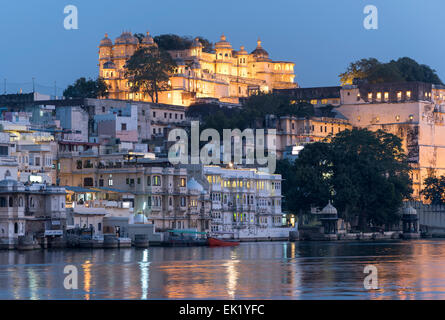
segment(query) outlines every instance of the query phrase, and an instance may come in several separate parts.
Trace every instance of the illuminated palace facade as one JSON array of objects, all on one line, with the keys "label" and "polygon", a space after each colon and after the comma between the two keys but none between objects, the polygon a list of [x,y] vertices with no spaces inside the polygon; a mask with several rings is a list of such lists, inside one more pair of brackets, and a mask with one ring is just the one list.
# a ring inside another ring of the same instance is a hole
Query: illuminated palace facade
[{"label": "illuminated palace facade", "polygon": [[[201,42],[196,38],[189,49],[168,51],[177,64],[176,68],[169,81],[170,90],[162,92],[159,96],[159,103],[188,106],[198,99],[207,98],[215,98],[223,102],[238,103],[240,98],[249,96],[252,92],[270,92],[274,89],[286,89],[297,88],[298,84],[294,82],[294,63],[282,61],[271,61],[268,52],[262,47],[260,39],[258,40],[256,49],[249,54],[243,46],[238,51],[234,50],[223,34],[220,39],[215,45],[212,53],[204,52]],[[109,86],[109,98],[113,99],[146,101],[151,102],[150,96],[143,93],[132,93],[127,80],[124,75],[124,67],[126,62],[136,50],[142,47],[157,46],[148,32],[144,38],[140,41],[129,32],[123,32],[114,42],[106,36],[101,41],[99,47],[99,69],[100,75]]]}]

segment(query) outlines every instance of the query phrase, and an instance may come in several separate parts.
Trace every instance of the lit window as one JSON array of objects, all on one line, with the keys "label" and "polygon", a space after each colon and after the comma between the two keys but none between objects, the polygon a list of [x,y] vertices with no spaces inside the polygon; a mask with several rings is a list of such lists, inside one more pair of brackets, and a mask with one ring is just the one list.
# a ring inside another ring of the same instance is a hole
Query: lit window
[{"label": "lit window", "polygon": [[378,92],[377,95],[377,99],[380,100],[381,100],[381,95],[382,97],[381,92]]},{"label": "lit window", "polygon": [[398,92],[397,93],[397,99],[400,100],[402,99],[402,92],[400,91]]},{"label": "lit window", "polygon": [[372,93],[368,93],[368,100],[372,100]]},{"label": "lit window", "polygon": [[406,94],[406,96],[409,100],[411,97],[411,91],[407,91]]},{"label": "lit window", "polygon": [[385,91],[384,96],[385,101],[387,101],[389,98],[389,94],[390,93],[386,92]]}]

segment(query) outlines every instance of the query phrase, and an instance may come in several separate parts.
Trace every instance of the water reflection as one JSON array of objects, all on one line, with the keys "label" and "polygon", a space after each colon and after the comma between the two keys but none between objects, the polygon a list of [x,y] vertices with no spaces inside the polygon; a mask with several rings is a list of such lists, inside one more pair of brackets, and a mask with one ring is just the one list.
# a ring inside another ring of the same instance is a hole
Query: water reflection
[{"label": "water reflection", "polygon": [[[406,242],[299,242],[243,243],[237,248],[164,248],[105,250],[54,250],[23,252],[0,251],[0,299],[162,299],[166,298],[181,299],[209,298],[220,299],[412,299],[445,299],[445,241],[421,240]],[[69,264],[77,266],[79,271],[79,290],[66,290],[63,286],[64,275],[63,268]],[[378,268],[379,289],[370,291],[363,289],[364,267],[371,264]]]}]

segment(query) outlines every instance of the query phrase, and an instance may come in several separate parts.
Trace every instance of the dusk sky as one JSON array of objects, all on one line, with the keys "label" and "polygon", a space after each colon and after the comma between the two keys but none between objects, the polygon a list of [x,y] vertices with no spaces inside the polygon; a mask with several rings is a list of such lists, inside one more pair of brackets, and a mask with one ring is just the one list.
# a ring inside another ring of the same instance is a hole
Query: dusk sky
[{"label": "dusk sky", "polygon": [[[302,87],[339,85],[338,74],[344,71],[349,62],[366,57],[375,57],[382,61],[408,56],[437,70],[440,78],[445,81],[444,42],[442,35],[445,28],[445,0],[420,1],[416,0],[311,0],[238,1],[232,0],[216,1],[194,0],[185,1],[165,0],[161,1],[143,0],[110,1],[98,0],[78,0],[4,1],[0,13],[0,23],[2,38],[2,49],[0,67],[0,90],[3,94],[3,84],[6,77],[8,94],[18,90],[29,91],[34,76],[37,90],[52,94],[55,80],[60,91],[81,76],[96,78],[98,74],[98,44],[106,32],[114,40],[124,29],[134,33],[150,31],[153,36],[168,33],[193,36],[202,36],[215,43],[223,32],[236,50],[243,44],[249,52],[255,49],[258,36],[262,40],[263,46],[274,60],[289,60],[295,63],[296,80]],[[364,15],[363,10],[367,4],[375,5],[379,11],[379,21],[378,30],[366,30],[363,26]],[[79,30],[65,30],[63,26],[65,5],[77,5],[79,17]]]}]

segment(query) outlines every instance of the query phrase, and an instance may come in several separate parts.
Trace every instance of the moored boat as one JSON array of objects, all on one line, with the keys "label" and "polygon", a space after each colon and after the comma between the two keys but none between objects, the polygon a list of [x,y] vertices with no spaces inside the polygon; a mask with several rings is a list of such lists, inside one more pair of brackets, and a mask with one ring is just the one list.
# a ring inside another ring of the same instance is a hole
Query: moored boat
[{"label": "moored boat", "polygon": [[241,243],[240,242],[232,240],[224,240],[211,237],[210,238],[209,236],[208,241],[209,246],[213,247],[220,246],[237,246]]}]

